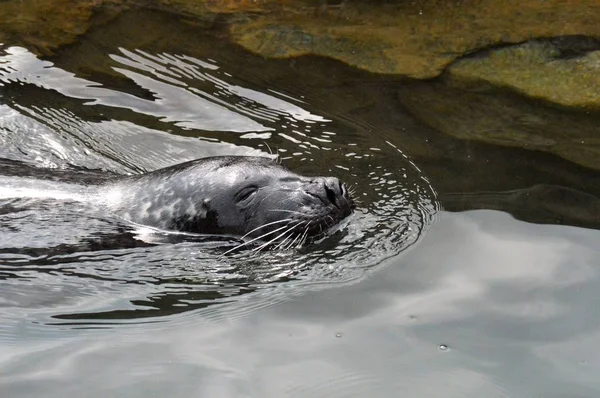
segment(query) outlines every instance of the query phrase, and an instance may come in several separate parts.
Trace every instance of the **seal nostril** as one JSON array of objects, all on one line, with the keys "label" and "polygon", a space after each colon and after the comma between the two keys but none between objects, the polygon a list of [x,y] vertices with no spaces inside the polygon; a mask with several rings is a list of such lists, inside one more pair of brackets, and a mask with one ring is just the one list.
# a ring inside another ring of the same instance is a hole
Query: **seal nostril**
[{"label": "seal nostril", "polygon": [[334,206],[339,207],[337,202],[336,195],[335,191],[332,189],[325,183],[324,186],[327,196],[327,198]]}]

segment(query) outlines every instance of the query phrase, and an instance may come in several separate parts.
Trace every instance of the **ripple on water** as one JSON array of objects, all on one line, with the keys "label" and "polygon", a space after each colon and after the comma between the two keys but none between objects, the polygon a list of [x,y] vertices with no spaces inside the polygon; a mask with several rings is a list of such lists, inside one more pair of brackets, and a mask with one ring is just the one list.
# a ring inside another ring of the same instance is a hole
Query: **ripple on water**
[{"label": "ripple on water", "polygon": [[[0,82],[9,93],[12,85],[27,84],[32,98],[8,100],[0,109],[6,117],[0,119],[0,157],[64,169],[77,165],[123,173],[141,172],[203,155],[261,153],[249,147],[275,147],[284,163],[304,174],[336,175],[354,189],[359,208],[340,229],[325,240],[295,251],[223,254],[223,247],[232,247],[232,241],[207,242],[196,237],[156,232],[153,238],[141,239],[134,227],[97,212],[84,199],[67,196],[74,188],[57,182],[52,196],[27,200],[0,199],[0,228],[5,237],[0,243],[0,303],[2,307],[0,340],[11,340],[24,328],[39,332],[48,325],[92,328],[169,319],[174,322],[187,322],[185,313],[198,309],[207,322],[240,317],[310,289],[318,289],[355,281],[367,271],[411,246],[426,229],[436,211],[435,194],[420,170],[392,143],[360,128],[350,129],[308,109],[309,104],[283,94],[283,90],[243,87],[217,63],[188,56],[121,49],[107,56],[120,65],[113,70],[151,94],[150,99],[111,89],[92,81],[81,79],[22,49],[12,47],[0,59]],[[109,120],[90,120],[89,104],[111,116]],[[74,102],[67,109],[48,107],[48,98]],[[33,126],[29,135],[19,139],[27,126]],[[178,135],[160,132],[166,126]],[[191,136],[185,132],[192,128],[199,132]],[[348,375],[360,382],[361,375]],[[42,97],[44,105],[34,103]]]}]

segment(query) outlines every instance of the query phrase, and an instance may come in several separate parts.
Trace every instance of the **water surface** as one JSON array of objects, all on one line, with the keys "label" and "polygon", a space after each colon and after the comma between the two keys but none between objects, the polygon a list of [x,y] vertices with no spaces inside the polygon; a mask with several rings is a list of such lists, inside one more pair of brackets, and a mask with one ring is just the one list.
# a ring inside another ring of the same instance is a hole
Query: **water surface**
[{"label": "water surface", "polygon": [[[306,57],[289,60],[264,60],[228,43],[217,30],[202,30],[171,14],[138,9],[97,25],[78,42],[43,60],[28,49],[5,42],[0,51],[0,386],[7,396],[335,396],[451,396],[595,396],[598,389],[593,349],[598,327],[592,314],[597,281],[598,173],[548,154],[462,140],[442,134],[410,107],[410,93],[432,92],[444,101],[462,93],[444,88],[442,81],[420,82],[368,74],[326,59]],[[310,175],[335,175],[355,189],[359,207],[341,229],[323,241],[300,250],[222,257],[223,240],[206,241],[140,228],[101,212],[86,198],[84,186],[127,174],[141,173],[199,157],[228,154],[269,156],[275,152],[291,170]],[[510,94],[514,108],[531,102]],[[544,103],[526,109],[550,112]],[[486,92],[492,99],[505,94]]]}]

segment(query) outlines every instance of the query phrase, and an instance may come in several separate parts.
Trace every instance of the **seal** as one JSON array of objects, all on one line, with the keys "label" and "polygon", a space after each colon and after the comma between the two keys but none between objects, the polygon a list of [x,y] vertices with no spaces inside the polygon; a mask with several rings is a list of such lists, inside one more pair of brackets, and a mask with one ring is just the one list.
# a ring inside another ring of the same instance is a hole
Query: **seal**
[{"label": "seal", "polygon": [[103,185],[100,194],[108,209],[129,221],[161,229],[182,231],[203,234],[214,234],[241,237],[246,244],[256,241],[264,242],[261,247],[274,244],[282,248],[297,247],[323,237],[329,229],[351,214],[355,208],[355,204],[345,184],[335,177],[308,177],[296,174],[269,157],[221,156],[198,159],[139,175],[123,177]]}]

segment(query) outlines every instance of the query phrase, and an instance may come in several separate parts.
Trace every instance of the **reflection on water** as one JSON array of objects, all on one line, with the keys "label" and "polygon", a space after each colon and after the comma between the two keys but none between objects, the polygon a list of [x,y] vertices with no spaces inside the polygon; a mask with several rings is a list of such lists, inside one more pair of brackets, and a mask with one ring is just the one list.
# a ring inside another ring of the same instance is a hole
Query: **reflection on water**
[{"label": "reflection on water", "polygon": [[[133,71],[121,68],[114,69],[123,74],[149,93],[153,98],[149,100],[137,97],[133,95],[103,88],[99,84],[77,77],[70,73],[58,68],[53,68],[51,62],[39,60],[35,55],[22,48],[16,47],[8,47],[2,63],[2,80],[4,84],[15,83],[24,83],[31,84],[47,89],[55,90],[68,97],[87,100],[86,105],[103,105],[130,109],[136,112],[160,118],[165,122],[173,122],[181,127],[209,130],[244,132],[249,131],[263,131],[267,129],[253,120],[218,104],[218,98],[205,94],[207,99],[193,94],[185,88],[185,84],[168,75],[180,76],[163,66],[160,71],[146,67],[142,62],[144,58],[124,49],[120,50],[136,61],[119,56],[112,56],[113,59],[133,68],[141,68],[166,82],[159,81]],[[202,76],[198,69],[203,68],[196,63],[185,65],[191,70],[196,69],[196,76]],[[155,67],[161,66],[146,58],[147,63]]]},{"label": "reflection on water", "polygon": [[596,305],[598,285],[599,231],[560,226],[527,224],[500,212],[476,211],[459,213],[441,213],[435,225],[418,245],[400,255],[391,264],[358,283],[310,292],[248,314],[248,307],[267,300],[276,290],[257,290],[252,298],[171,317],[171,321],[121,327],[117,332],[61,330],[61,337],[50,340],[28,335],[27,347],[15,349],[9,344],[3,345],[1,385],[9,396],[43,395],[49,397],[78,396],[102,397],[126,391],[128,396],[143,397],[151,393],[176,397],[203,396],[364,396],[391,397],[402,391],[417,397],[596,397],[600,389],[597,379],[599,324],[589,309]]},{"label": "reflection on water", "polygon": [[592,228],[600,226],[600,198],[593,194],[570,188],[553,185],[540,184],[523,189],[501,192],[485,192],[446,194],[442,199],[447,210],[458,211],[478,208],[485,209],[494,209],[508,211],[518,219],[527,220],[533,220],[538,223],[577,225]]}]

